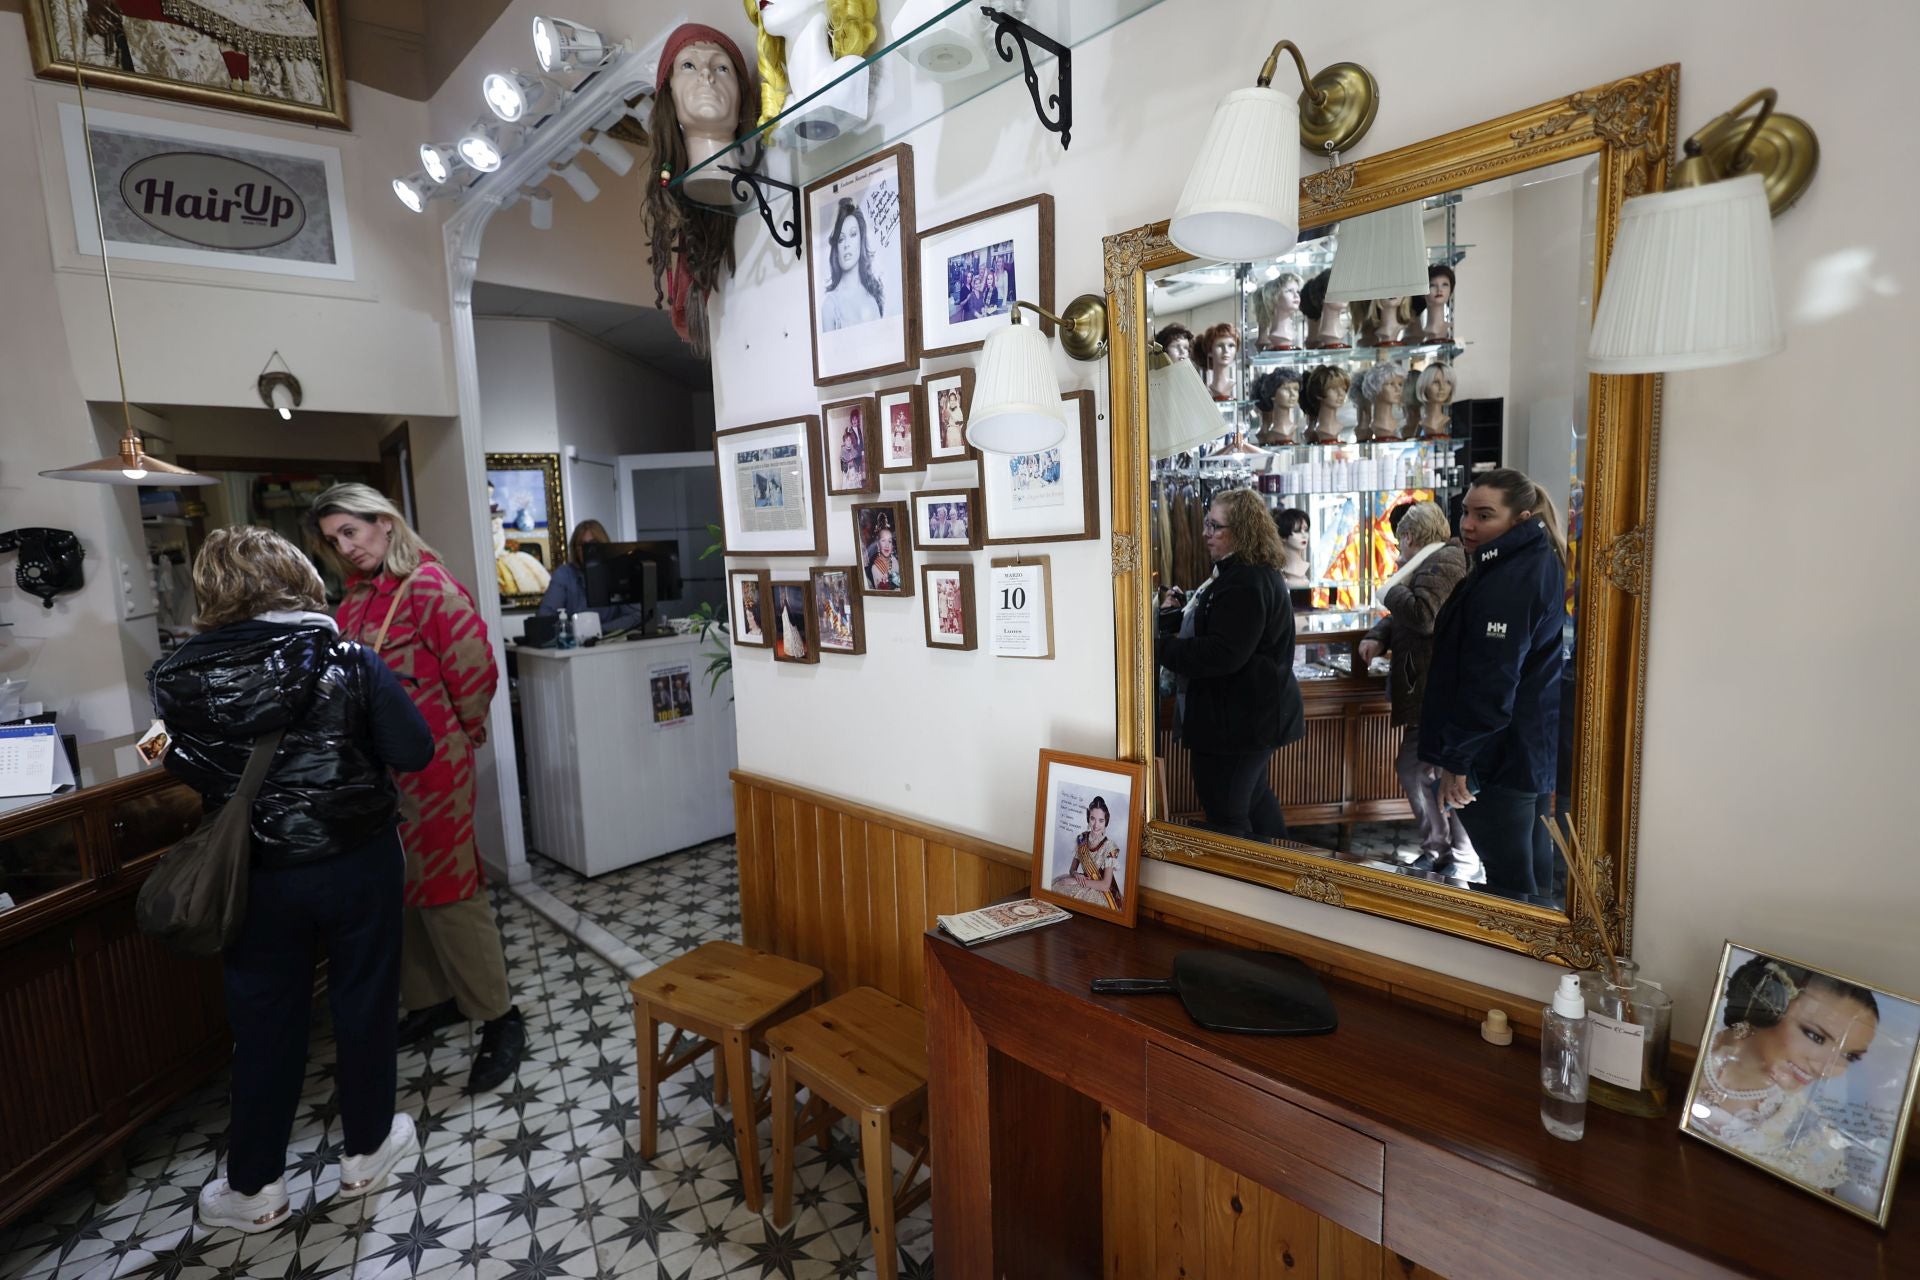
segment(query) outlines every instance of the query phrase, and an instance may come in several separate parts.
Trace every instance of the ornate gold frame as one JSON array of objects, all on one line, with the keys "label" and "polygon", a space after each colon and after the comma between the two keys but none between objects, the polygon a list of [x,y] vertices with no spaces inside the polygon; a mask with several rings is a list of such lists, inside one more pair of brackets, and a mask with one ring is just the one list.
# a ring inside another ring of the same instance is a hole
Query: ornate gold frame
[{"label": "ornate gold frame", "polygon": [[[561,476],[561,456],[556,453],[489,453],[484,456],[483,471],[538,471],[542,473],[547,497],[549,553],[554,562],[546,566],[551,574],[566,560],[571,529],[567,522]],[[501,607],[508,610],[538,607],[544,593],[501,593]]]},{"label": "ornate gold frame", "polygon": [[[1608,934],[1622,950],[1630,949],[1660,386],[1656,375],[1590,377],[1588,467],[1578,595],[1582,632],[1574,809],[1584,847],[1593,853]],[[1665,186],[1680,68],[1674,63],[1388,153],[1309,175],[1301,183],[1300,224],[1310,227],[1585,155],[1600,157],[1595,297],[1612,251],[1622,201]],[[1366,911],[1579,967],[1593,967],[1603,956],[1596,923],[1582,902],[1566,914],[1258,843],[1157,821],[1147,823],[1145,855],[1262,884],[1309,900]],[[1143,552],[1149,516],[1144,313],[1146,272],[1188,259],[1168,238],[1165,221],[1107,237],[1105,244],[1106,289],[1112,322],[1113,526],[1119,755],[1134,762],[1152,759],[1153,670],[1150,567]]]}]

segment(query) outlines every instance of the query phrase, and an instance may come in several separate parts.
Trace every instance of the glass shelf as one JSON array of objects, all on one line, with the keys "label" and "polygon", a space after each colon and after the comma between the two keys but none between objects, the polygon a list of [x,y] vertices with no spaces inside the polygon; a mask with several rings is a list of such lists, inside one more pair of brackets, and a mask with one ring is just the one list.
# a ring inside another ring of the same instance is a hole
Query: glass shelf
[{"label": "glass shelf", "polygon": [[[911,40],[960,10],[981,8],[980,0],[963,0],[944,5],[924,22],[903,32],[882,30],[883,41],[856,64],[803,99],[791,99],[779,115],[725,149],[669,180],[677,191],[688,177],[715,167],[753,169],[763,140],[785,134],[783,128],[849,78],[870,71],[869,124],[803,151],[772,143],[790,157],[791,170],[784,178],[798,187],[898,141],[904,136],[1024,72],[1017,45],[1009,38],[1013,61],[1002,60],[994,46],[992,24],[982,17],[978,29],[987,52],[983,71],[964,79],[940,82],[920,73],[905,52]],[[1071,49],[1154,7],[1163,0],[1022,0],[1002,0],[993,6]],[[1052,93],[1051,53],[1036,45],[1030,48],[1043,93]],[[702,205],[737,216],[759,208],[755,203],[737,207]],[[1022,103],[1021,114],[1031,113],[1031,106]]]},{"label": "glass shelf", "polygon": [[1455,343],[1424,343],[1394,346],[1356,346],[1329,348],[1303,348],[1292,350],[1255,350],[1248,358],[1252,366],[1257,369],[1327,363],[1364,357],[1374,363],[1391,360],[1441,359],[1451,361],[1464,354],[1464,347]]}]

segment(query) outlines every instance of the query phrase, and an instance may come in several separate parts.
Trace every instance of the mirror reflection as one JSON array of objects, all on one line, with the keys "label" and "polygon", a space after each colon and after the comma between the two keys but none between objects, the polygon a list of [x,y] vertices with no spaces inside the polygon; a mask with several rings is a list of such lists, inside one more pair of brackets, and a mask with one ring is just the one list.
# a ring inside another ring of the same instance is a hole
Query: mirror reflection
[{"label": "mirror reflection", "polygon": [[1159,818],[1561,910],[1566,907],[1565,871],[1539,819],[1569,811],[1575,720],[1575,561],[1586,466],[1587,390],[1584,355],[1594,273],[1597,161],[1588,157],[1310,229],[1284,258],[1249,264],[1181,263],[1149,274],[1152,561],[1158,673],[1154,742],[1162,777]]}]

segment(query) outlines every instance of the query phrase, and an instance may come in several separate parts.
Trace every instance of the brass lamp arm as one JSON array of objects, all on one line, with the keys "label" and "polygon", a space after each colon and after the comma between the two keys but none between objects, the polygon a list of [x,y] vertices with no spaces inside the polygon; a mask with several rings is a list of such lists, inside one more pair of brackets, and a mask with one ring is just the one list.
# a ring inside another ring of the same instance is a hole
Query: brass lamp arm
[{"label": "brass lamp arm", "polygon": [[1723,163],[1729,176],[1743,172],[1752,164],[1752,144],[1774,112],[1778,95],[1776,89],[1765,87],[1754,92],[1735,107],[1690,136],[1683,145],[1683,152],[1689,156],[1700,154],[1703,138],[1741,117],[1757,104],[1760,108],[1738,145]]},{"label": "brass lamp arm", "polygon": [[1281,40],[1273,48],[1266,60],[1256,81],[1257,87],[1269,87],[1278,67],[1279,56],[1283,50],[1289,53],[1296,65],[1307,97],[1314,106],[1319,107],[1326,105],[1327,92],[1315,85],[1297,45],[1290,40]]},{"label": "brass lamp arm", "polygon": [[1012,323],[1020,324],[1019,309],[1024,308],[1032,311],[1057,326],[1064,324],[1061,317],[1034,304],[1023,300],[1016,300],[1013,304]]},{"label": "brass lamp arm", "polygon": [[1088,293],[1075,298],[1067,307],[1063,315],[1057,315],[1031,302],[1017,300],[1012,303],[1011,323],[1021,324],[1020,309],[1024,308],[1052,323],[1058,331],[1063,349],[1074,359],[1085,361],[1102,358],[1108,351],[1108,317],[1104,298]]}]

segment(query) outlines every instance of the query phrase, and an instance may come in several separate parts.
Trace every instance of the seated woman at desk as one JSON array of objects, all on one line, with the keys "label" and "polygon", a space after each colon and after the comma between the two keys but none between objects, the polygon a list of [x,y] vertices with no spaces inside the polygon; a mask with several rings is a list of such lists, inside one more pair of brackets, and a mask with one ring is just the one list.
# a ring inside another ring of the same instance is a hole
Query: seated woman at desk
[{"label": "seated woman at desk", "polygon": [[591,611],[600,617],[603,635],[640,626],[644,620],[644,608],[631,604],[590,607],[584,569],[584,547],[590,543],[606,544],[611,541],[599,520],[587,519],[576,525],[569,539],[567,561],[553,572],[551,581],[538,607],[539,616],[552,616],[564,609],[572,616]]}]

